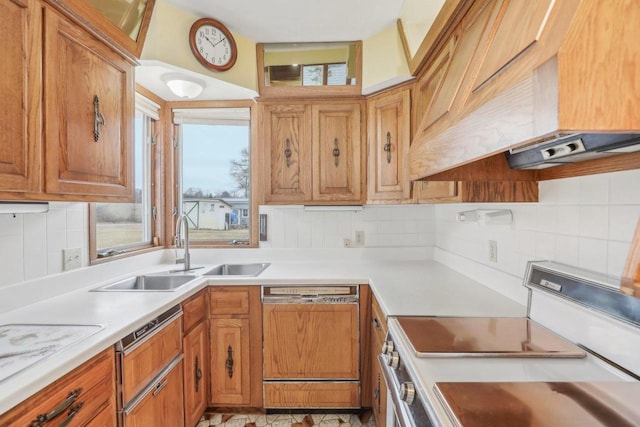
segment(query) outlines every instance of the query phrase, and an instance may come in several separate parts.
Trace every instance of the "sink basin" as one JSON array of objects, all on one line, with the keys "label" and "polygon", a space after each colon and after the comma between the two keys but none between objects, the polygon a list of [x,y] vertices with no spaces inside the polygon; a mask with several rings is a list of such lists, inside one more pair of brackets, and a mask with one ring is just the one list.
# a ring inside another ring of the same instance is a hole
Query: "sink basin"
[{"label": "sink basin", "polygon": [[210,270],[203,275],[208,276],[224,276],[247,277],[253,277],[257,276],[265,270],[270,264],[268,263],[252,263],[248,264],[222,264]]},{"label": "sink basin", "polygon": [[198,276],[192,275],[142,275],[129,278],[94,289],[93,291],[174,291],[196,278]]}]

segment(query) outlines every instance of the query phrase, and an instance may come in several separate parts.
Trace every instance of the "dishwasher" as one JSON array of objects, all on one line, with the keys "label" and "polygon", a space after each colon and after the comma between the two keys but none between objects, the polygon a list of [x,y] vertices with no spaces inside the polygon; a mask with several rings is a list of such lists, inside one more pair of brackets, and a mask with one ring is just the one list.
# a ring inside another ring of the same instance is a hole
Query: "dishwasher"
[{"label": "dishwasher", "polygon": [[118,414],[118,426],[123,427],[136,427],[140,426],[171,427],[184,425],[182,365],[182,310],[180,305],[176,305],[125,337],[116,344],[116,402]]},{"label": "dishwasher", "polygon": [[264,354],[263,379],[265,408],[360,408],[359,286],[262,286],[263,315],[263,350]]}]

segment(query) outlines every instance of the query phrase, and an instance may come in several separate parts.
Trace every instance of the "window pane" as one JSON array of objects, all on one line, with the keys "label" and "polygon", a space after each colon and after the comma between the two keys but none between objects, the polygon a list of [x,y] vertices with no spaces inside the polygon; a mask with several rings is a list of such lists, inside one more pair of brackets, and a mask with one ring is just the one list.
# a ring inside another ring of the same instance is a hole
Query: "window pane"
[{"label": "window pane", "polygon": [[[246,125],[182,124],[182,210],[188,216],[189,229],[190,240],[249,240],[250,234],[249,203],[249,151],[250,129],[248,121]],[[247,211],[247,215],[243,215],[243,211]]]},{"label": "window pane", "polygon": [[327,85],[347,85],[347,66],[346,62],[341,64],[329,64],[327,74]]},{"label": "window pane", "polygon": [[147,243],[151,240],[150,235],[149,206],[150,206],[148,186],[149,179],[148,156],[148,150],[145,136],[149,134],[150,119],[139,112],[136,111],[134,152],[135,164],[134,180],[135,194],[134,203],[95,203],[96,221],[96,251],[100,254],[111,248],[118,248]]},{"label": "window pane", "polygon": [[308,65],[303,67],[303,86],[323,85],[323,75],[324,65]]}]

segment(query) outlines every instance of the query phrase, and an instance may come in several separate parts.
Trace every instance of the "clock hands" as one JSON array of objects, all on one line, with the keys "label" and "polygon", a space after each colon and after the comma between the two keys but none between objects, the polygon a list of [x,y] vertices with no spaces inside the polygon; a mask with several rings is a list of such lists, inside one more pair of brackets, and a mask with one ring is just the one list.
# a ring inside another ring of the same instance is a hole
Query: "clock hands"
[{"label": "clock hands", "polygon": [[227,39],[224,37],[222,38],[220,39],[222,40],[220,40],[213,45],[214,47],[216,46],[223,41]]}]

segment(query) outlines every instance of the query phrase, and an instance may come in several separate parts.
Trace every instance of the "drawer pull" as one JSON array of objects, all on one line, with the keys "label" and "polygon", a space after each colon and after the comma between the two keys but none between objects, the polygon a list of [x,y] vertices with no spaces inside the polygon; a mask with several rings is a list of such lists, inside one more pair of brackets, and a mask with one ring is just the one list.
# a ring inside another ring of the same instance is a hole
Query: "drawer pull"
[{"label": "drawer pull", "polygon": [[41,427],[67,410],[74,402],[82,392],[83,388],[79,388],[70,392],[65,400],[51,410],[49,413],[37,415],[36,419],[30,423],[29,427]]},{"label": "drawer pull", "polygon": [[84,405],[84,402],[81,402],[76,405],[72,407],[69,411],[65,420],[60,423],[58,427],[66,427],[72,421],[75,416]]},{"label": "drawer pull", "polygon": [[203,374],[201,369],[200,369],[198,356],[196,356],[195,359],[195,370],[194,374],[195,380],[194,384],[195,388],[195,392],[199,392],[199,383],[202,378]]},{"label": "drawer pull", "polygon": [[372,322],[374,326],[377,330],[382,330],[382,327],[380,322],[377,318],[373,318]]},{"label": "drawer pull", "polygon": [[100,111],[99,104],[99,98],[96,94],[93,99],[94,109],[94,141],[99,143],[100,135],[100,126],[106,125],[104,117]]},{"label": "drawer pull", "polygon": [[168,380],[165,378],[164,380],[156,385],[154,390],[153,393],[154,396],[157,396],[164,387],[168,384]]},{"label": "drawer pull", "polygon": [[233,350],[232,346],[229,345],[227,351],[227,359],[225,364],[226,370],[227,368],[229,378],[233,378],[233,367],[234,363],[233,358]]},{"label": "drawer pull", "polygon": [[340,155],[339,142],[338,138],[335,138],[334,141],[334,148],[332,152],[332,154],[334,158],[334,163],[337,168],[339,165],[339,157]]},{"label": "drawer pull", "polygon": [[284,153],[286,161],[286,166],[289,167],[290,167],[291,163],[292,149],[291,151],[290,144],[290,140],[288,137],[285,142],[286,147],[284,151]]}]

